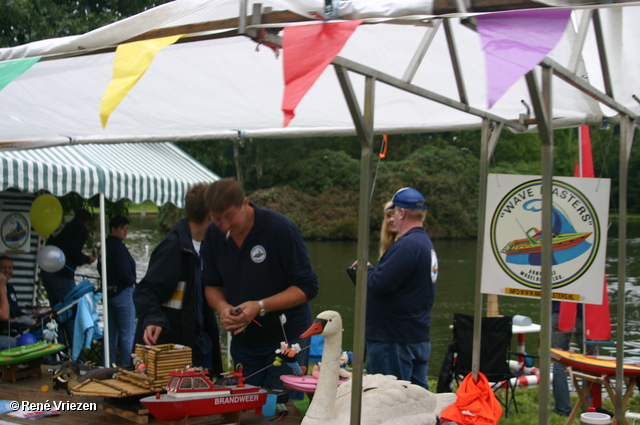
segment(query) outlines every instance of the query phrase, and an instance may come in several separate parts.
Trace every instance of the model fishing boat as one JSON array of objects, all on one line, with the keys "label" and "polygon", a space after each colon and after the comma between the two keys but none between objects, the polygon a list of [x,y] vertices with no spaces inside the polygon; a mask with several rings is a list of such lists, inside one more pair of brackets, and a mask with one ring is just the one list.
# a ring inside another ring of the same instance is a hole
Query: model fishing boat
[{"label": "model fishing boat", "polygon": [[[612,358],[596,356],[590,356],[557,349],[551,349],[551,359],[566,366],[570,366],[575,370],[599,376],[603,375],[610,376],[615,376],[616,370],[616,360]],[[629,364],[623,364],[623,370],[624,376],[632,377],[636,377],[640,376],[640,366]]]},{"label": "model fishing boat", "polygon": [[245,384],[241,370],[232,373],[233,377],[237,378],[237,385],[215,385],[201,368],[187,368],[186,370],[171,372],[171,377],[166,387],[167,393],[143,398],[140,401],[156,419],[167,422],[180,420],[187,417],[229,413],[252,409],[256,409],[256,415],[262,414],[262,406],[266,403],[267,393],[265,389]]},{"label": "model fishing boat", "polygon": [[[531,228],[526,232],[527,238],[512,241],[504,247],[501,251],[507,255],[514,255],[540,253],[542,248],[541,231],[536,228]],[[557,251],[571,248],[579,244],[588,238],[592,234],[589,232],[583,233],[576,233],[554,234],[552,241],[552,250]]]}]

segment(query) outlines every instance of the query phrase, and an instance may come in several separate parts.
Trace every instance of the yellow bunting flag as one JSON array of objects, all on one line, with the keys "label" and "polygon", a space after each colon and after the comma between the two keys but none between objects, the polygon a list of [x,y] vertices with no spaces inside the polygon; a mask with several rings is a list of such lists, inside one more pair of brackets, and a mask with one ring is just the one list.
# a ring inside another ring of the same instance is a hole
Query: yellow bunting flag
[{"label": "yellow bunting flag", "polygon": [[113,76],[103,96],[100,109],[100,115],[103,129],[105,128],[108,118],[122,100],[144,74],[149,67],[155,56],[161,49],[176,42],[182,35],[166,37],[123,44],[117,47],[114,63]]}]

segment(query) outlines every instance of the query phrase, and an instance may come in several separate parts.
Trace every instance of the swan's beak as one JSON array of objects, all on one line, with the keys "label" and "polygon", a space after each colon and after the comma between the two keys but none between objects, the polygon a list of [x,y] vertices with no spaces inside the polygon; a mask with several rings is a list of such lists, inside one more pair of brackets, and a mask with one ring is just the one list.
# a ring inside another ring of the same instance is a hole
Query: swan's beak
[{"label": "swan's beak", "polygon": [[325,326],[328,321],[324,319],[316,319],[313,323],[310,328],[305,331],[299,338],[303,339],[309,337],[313,335],[320,334],[324,331]]}]

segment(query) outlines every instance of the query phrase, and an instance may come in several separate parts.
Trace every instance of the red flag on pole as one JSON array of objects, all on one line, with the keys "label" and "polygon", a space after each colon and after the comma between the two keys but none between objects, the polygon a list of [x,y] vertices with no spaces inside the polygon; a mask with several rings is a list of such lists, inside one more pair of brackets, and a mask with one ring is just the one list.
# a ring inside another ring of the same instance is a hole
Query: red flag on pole
[{"label": "red flag on pole", "polygon": [[283,127],[287,127],[295,115],[294,111],[303,97],[341,50],[362,20],[287,27],[283,31],[283,59],[285,87],[282,108],[285,115]]},{"label": "red flag on pole", "polygon": [[[586,332],[585,337],[591,340],[607,340],[611,339],[611,332],[610,313],[607,288],[607,280],[605,275],[603,286],[603,305],[585,304],[584,317]],[[576,163],[575,167],[574,176],[579,177],[591,178],[595,177],[592,154],[589,127],[587,126],[580,127],[580,161]],[[560,307],[558,329],[561,331],[569,331],[574,329],[577,309],[577,303],[561,302]]]}]

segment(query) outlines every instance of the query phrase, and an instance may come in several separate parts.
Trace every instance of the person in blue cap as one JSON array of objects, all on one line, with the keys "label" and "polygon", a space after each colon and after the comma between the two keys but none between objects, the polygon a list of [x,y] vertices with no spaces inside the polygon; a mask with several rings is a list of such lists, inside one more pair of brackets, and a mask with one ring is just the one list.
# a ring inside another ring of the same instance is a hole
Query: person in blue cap
[{"label": "person in blue cap", "polygon": [[372,374],[378,373],[392,375],[428,389],[427,374],[431,350],[430,339],[431,311],[434,303],[438,270],[438,262],[436,252],[423,224],[426,216],[426,202],[422,194],[414,188],[407,187],[397,191],[387,209],[393,212],[393,219],[399,238],[385,251],[376,267],[368,266],[366,318],[365,333],[368,355],[366,366],[367,373]]}]

